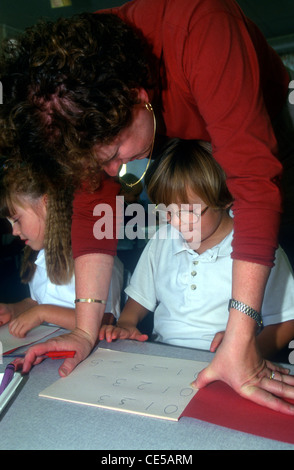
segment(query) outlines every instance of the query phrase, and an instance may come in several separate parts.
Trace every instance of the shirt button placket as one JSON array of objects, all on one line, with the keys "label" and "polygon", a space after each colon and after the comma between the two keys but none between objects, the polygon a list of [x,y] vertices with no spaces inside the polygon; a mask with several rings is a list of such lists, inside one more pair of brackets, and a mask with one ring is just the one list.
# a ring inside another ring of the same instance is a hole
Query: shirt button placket
[{"label": "shirt button placket", "polygon": [[[194,277],[197,275],[197,271],[193,269],[191,272],[191,276]],[[196,290],[197,287],[196,284],[191,284],[191,290]],[[195,260],[194,262],[193,260],[193,264],[195,267],[198,263],[199,262]]]}]

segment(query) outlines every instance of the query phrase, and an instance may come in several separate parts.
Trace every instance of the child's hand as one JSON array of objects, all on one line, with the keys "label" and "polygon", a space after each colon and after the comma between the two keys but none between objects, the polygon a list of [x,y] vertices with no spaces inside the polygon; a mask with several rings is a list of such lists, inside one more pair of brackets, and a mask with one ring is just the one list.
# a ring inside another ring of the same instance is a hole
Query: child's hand
[{"label": "child's hand", "polygon": [[104,340],[105,338],[107,342],[111,342],[117,339],[131,339],[139,341],[145,341],[148,339],[148,335],[143,334],[134,326],[123,326],[103,325],[100,330],[99,335],[99,340]]},{"label": "child's hand", "polygon": [[11,305],[9,304],[0,303],[0,326],[2,326],[10,322],[13,317],[13,309]]},{"label": "child's hand", "polygon": [[43,321],[41,314],[42,306],[37,306],[29,309],[19,315],[13,320],[9,323],[9,330],[12,335],[21,338],[25,337],[28,332],[32,329],[40,325]]},{"label": "child's hand", "polygon": [[222,331],[217,333],[216,334],[213,339],[210,346],[210,350],[211,352],[215,352],[221,343],[223,339],[225,332],[226,331]]}]

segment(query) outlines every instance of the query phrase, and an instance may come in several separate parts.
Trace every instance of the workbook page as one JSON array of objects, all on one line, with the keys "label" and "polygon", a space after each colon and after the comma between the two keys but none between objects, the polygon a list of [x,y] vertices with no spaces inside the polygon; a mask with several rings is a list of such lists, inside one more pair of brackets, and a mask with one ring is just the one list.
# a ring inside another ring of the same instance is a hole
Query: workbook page
[{"label": "workbook page", "polygon": [[114,351],[105,349],[98,349],[77,367],[68,377],[60,379],[42,392],[39,396],[81,404],[99,407],[171,420],[178,420],[183,411],[196,392],[190,385],[197,375],[208,364],[202,362]]}]

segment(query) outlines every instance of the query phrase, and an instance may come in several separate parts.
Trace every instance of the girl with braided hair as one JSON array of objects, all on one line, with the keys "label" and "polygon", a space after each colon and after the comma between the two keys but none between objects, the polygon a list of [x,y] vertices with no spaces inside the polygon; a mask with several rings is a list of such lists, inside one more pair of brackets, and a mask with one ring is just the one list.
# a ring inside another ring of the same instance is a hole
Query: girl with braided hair
[{"label": "girl with braided hair", "polygon": [[[71,244],[71,224],[73,188],[70,184],[62,184],[61,178],[49,179],[39,171],[26,163],[13,160],[13,165],[8,161],[3,165],[0,198],[0,213],[2,217],[7,217],[11,223],[13,235],[18,236],[24,241],[25,245],[21,269],[21,278],[24,283],[29,283],[30,296],[17,303],[5,304],[0,304],[0,325],[8,323],[11,334],[18,337],[24,337],[28,331],[44,322],[53,323],[70,330],[75,328],[75,312],[74,308],[75,290],[74,267]],[[122,264],[116,259],[112,277],[112,281],[103,321],[111,322],[120,314],[120,293],[122,286]]]}]

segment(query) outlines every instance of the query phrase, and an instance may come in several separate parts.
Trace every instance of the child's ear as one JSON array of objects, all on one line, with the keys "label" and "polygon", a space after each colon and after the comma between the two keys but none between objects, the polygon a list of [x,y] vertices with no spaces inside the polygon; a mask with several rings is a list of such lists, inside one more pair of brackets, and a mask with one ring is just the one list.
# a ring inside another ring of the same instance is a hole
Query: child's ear
[{"label": "child's ear", "polygon": [[233,213],[232,209],[233,203],[230,203],[226,205],[224,209],[227,213],[228,214],[232,217],[233,217]]},{"label": "child's ear", "polygon": [[46,207],[47,207],[48,201],[48,195],[46,194],[44,194],[42,200],[43,198],[43,202]]}]

